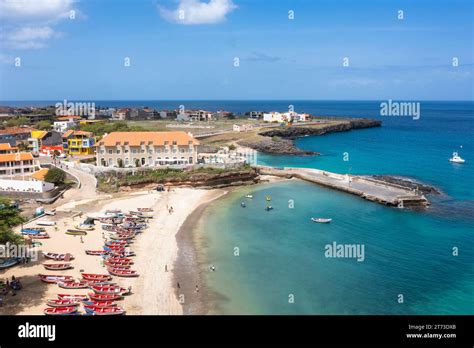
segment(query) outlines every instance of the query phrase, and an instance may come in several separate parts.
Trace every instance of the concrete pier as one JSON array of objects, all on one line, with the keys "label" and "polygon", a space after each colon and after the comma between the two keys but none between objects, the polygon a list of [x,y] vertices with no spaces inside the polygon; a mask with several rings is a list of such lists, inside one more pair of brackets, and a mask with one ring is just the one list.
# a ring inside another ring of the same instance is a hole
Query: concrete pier
[{"label": "concrete pier", "polygon": [[259,173],[263,175],[271,175],[290,178],[295,177],[310,182],[325,186],[356,195],[362,198],[382,204],[401,208],[414,207],[426,207],[429,203],[425,196],[402,186],[381,181],[366,177],[346,174],[339,174],[316,169],[302,168],[285,168],[281,169],[272,167],[258,166]]}]

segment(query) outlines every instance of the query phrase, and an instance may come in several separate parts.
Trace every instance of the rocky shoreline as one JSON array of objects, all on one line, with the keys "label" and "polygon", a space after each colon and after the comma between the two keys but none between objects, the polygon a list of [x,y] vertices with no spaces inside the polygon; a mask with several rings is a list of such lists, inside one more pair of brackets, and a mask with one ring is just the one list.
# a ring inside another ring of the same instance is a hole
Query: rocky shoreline
[{"label": "rocky shoreline", "polygon": [[344,132],[356,129],[372,128],[381,126],[382,122],[377,120],[362,118],[360,119],[352,119],[336,120],[327,124],[318,124],[301,126],[277,127],[258,133],[260,137],[259,140],[243,140],[237,143],[243,146],[248,147],[263,153],[287,155],[318,155],[321,153],[301,150],[294,145],[294,140],[300,137],[306,136],[323,135],[338,132]]},{"label": "rocky shoreline", "polygon": [[389,184],[394,184],[412,190],[417,190],[423,194],[427,195],[428,194],[434,194],[438,195],[442,192],[434,186],[427,185],[410,178],[403,177],[392,175],[371,175],[367,177],[369,177]]}]

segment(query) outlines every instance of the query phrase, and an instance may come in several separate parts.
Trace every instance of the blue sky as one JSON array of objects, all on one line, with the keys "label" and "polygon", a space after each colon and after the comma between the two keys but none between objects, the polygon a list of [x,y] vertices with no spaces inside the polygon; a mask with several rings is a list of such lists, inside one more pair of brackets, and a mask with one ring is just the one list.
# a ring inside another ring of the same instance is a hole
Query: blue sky
[{"label": "blue sky", "polygon": [[[220,99],[346,99],[473,100],[473,73],[474,53],[473,42],[474,0],[370,0],[210,0],[180,0],[176,1],[136,0],[26,0],[22,6],[11,6],[11,0],[0,0],[0,100],[19,100]],[[460,66],[452,67],[453,56],[458,58]],[[123,66],[125,57],[130,57],[130,67]],[[349,67],[343,67],[343,57],[349,58]],[[404,20],[397,19],[399,9],[403,11]],[[21,58],[21,67],[15,67],[16,57]],[[290,10],[294,10],[294,20],[287,18]],[[238,57],[240,65],[235,68],[234,59]],[[75,11],[75,19],[70,19],[71,10]]]}]

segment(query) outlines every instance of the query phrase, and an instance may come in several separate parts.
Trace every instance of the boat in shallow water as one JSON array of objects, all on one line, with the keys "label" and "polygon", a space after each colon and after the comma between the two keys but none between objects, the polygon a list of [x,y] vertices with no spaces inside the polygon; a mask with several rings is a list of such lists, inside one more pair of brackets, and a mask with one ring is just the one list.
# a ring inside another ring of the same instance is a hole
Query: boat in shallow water
[{"label": "boat in shallow water", "polygon": [[449,160],[450,162],[459,163],[465,163],[465,160],[459,156],[458,152],[453,152],[452,156]]},{"label": "boat in shallow water", "polygon": [[314,222],[321,223],[329,223],[333,220],[330,218],[312,218],[310,219]]}]

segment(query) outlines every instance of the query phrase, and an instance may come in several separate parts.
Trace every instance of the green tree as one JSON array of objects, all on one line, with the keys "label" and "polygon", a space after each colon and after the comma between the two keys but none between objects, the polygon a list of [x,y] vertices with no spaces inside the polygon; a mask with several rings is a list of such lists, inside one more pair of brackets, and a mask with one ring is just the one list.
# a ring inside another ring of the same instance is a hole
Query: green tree
[{"label": "green tree", "polygon": [[37,122],[35,127],[40,130],[50,130],[51,128],[51,122],[47,120],[42,120],[42,121]]},{"label": "green tree", "polygon": [[51,167],[48,171],[45,176],[45,181],[51,183],[55,184],[57,186],[63,184],[66,178],[66,173],[62,170],[56,167]]},{"label": "green tree", "polygon": [[6,122],[6,125],[9,127],[15,127],[23,125],[27,125],[29,122],[28,118],[27,118],[23,116],[20,116],[12,118]]},{"label": "green tree", "polygon": [[11,228],[20,224],[26,221],[24,217],[21,216],[19,210],[11,204],[11,200],[5,197],[0,197],[0,244],[4,244],[8,242],[15,244],[23,244],[23,238],[19,235],[14,233]]}]

